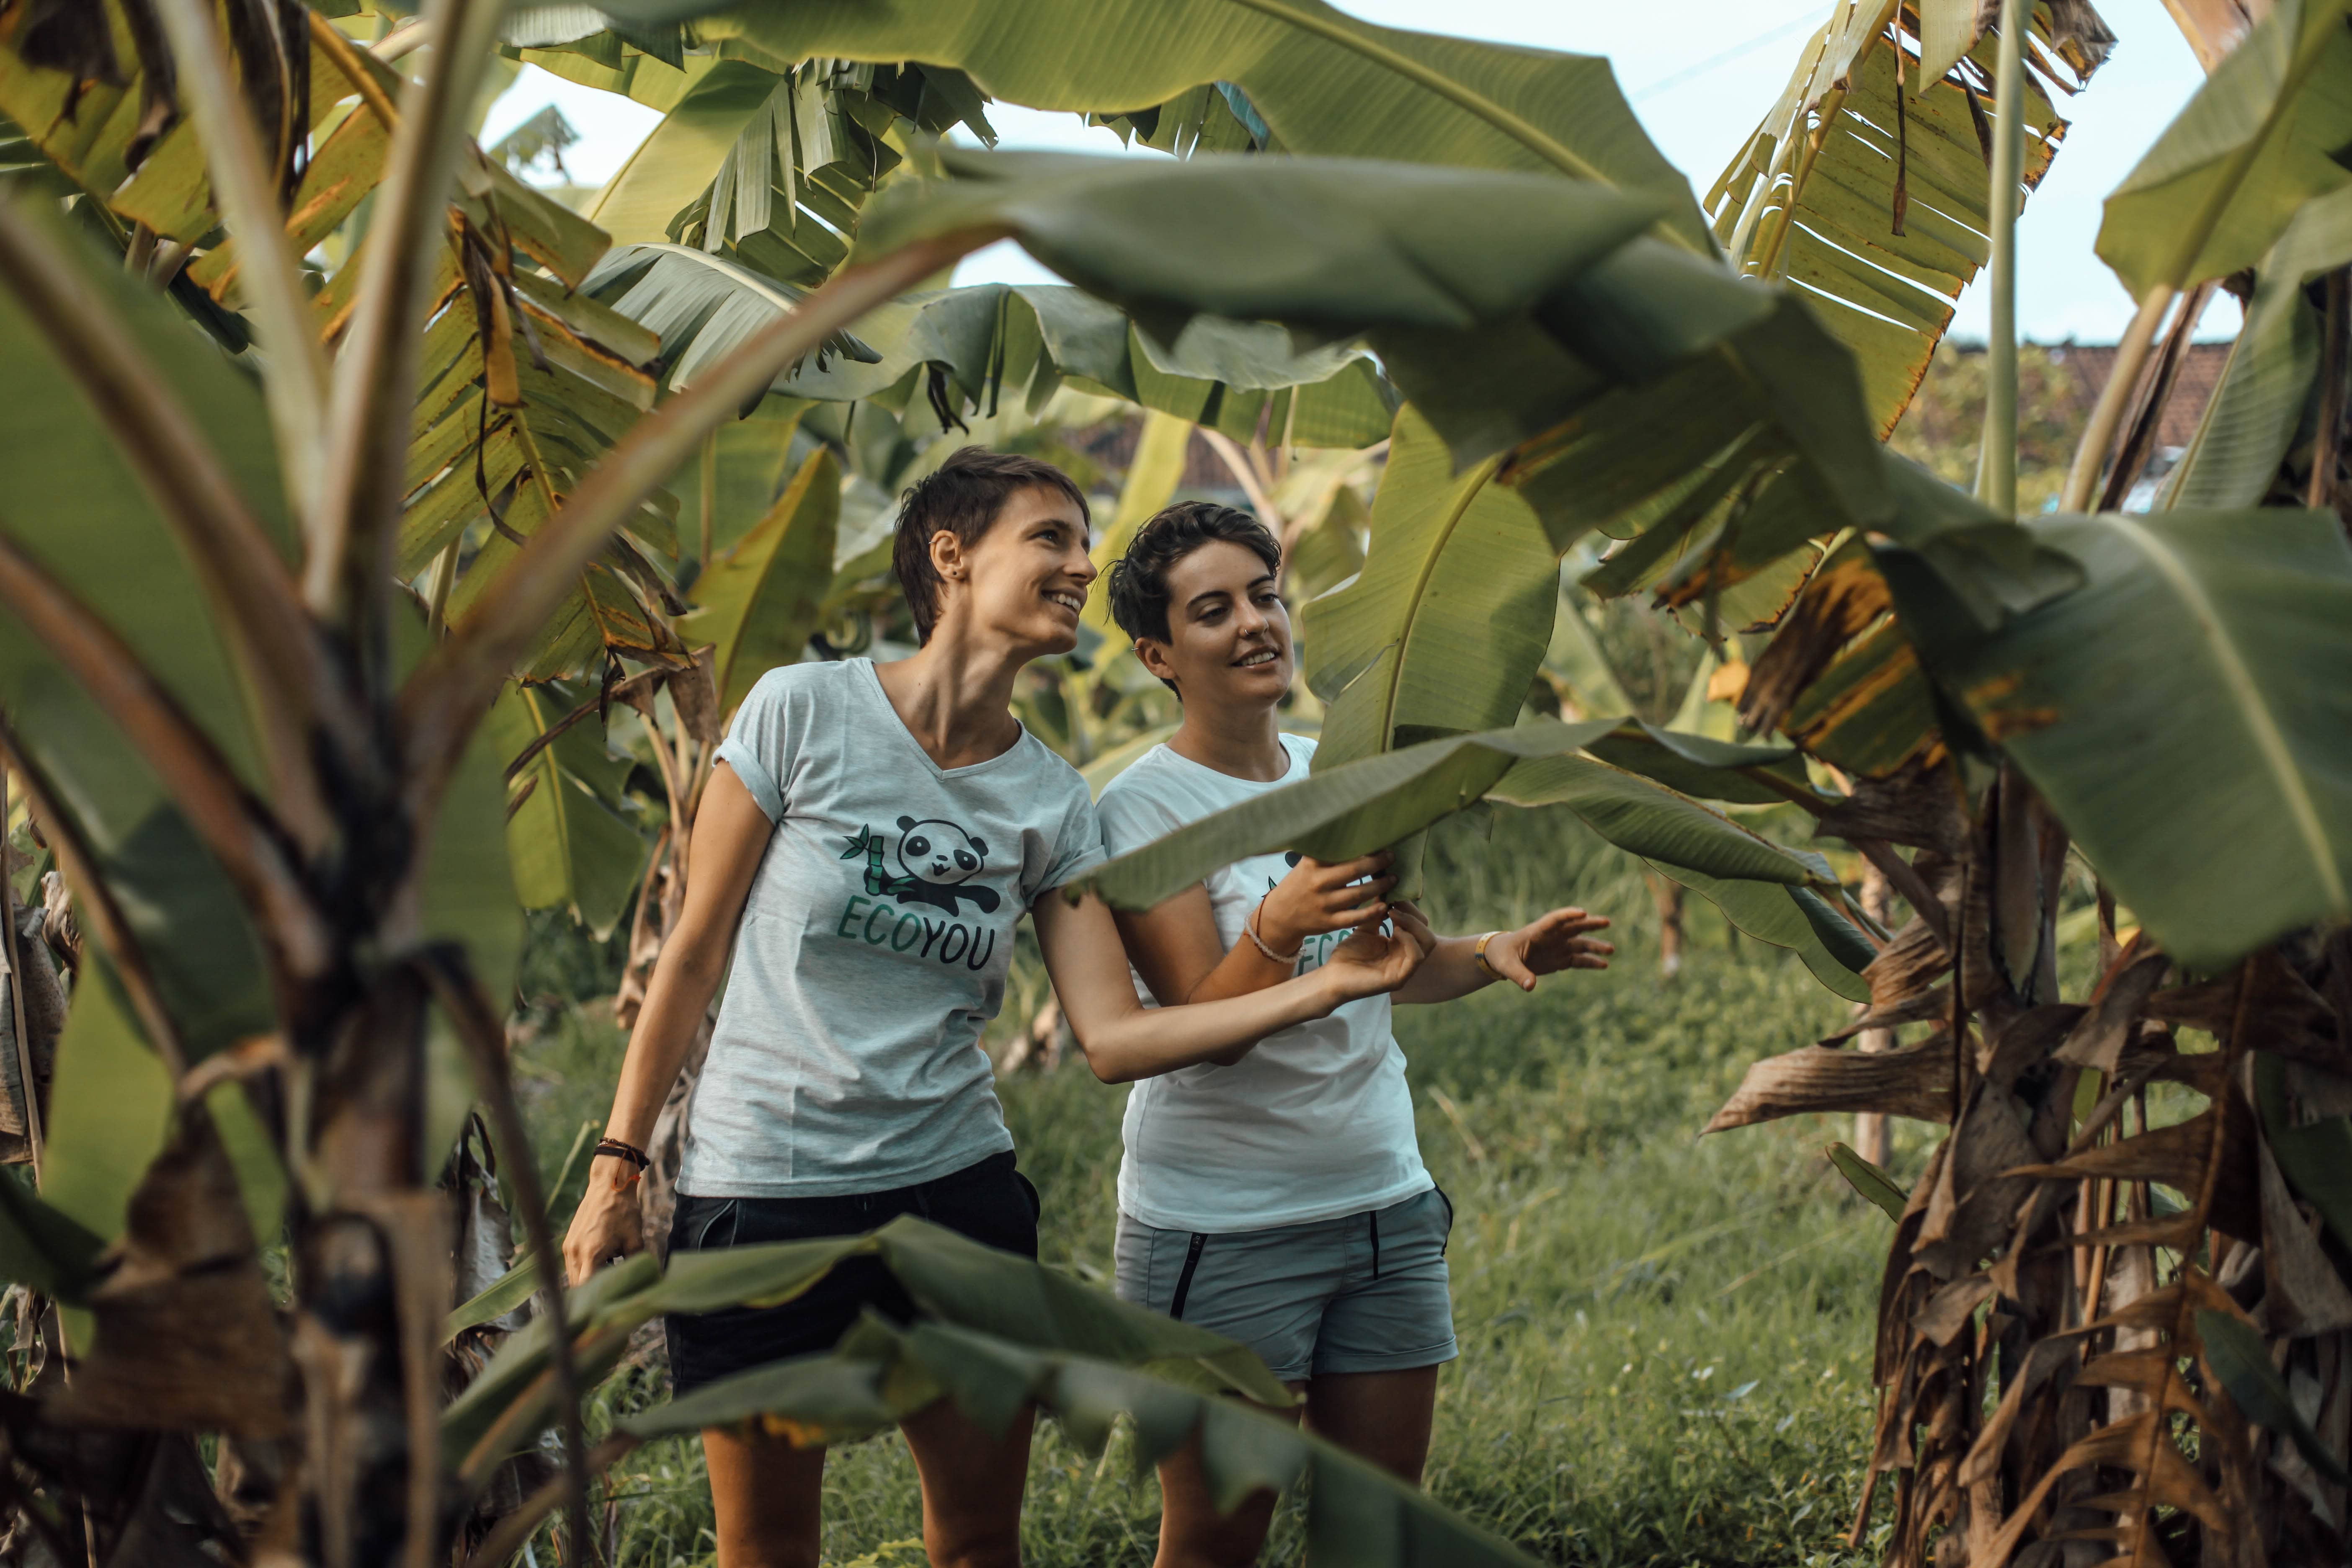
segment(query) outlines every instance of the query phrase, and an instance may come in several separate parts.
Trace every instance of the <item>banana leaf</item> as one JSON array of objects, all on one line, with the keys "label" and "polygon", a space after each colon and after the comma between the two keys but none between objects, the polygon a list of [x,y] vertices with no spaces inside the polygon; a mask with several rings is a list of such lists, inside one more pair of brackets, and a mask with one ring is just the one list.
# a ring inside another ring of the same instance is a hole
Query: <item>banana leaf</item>
[{"label": "banana leaf", "polygon": [[1825,900],[1809,889],[1718,878],[1662,860],[1644,858],[1653,870],[1714,901],[1729,922],[1741,932],[1767,943],[1794,951],[1811,973],[1829,990],[1852,1002],[1869,1003],[1871,990],[1860,972],[1875,953],[1868,941]]},{"label": "banana leaf", "polygon": [[2160,283],[2179,289],[2255,265],[2305,203],[2352,184],[2336,154],[2352,138],[2352,97],[2342,86],[2352,75],[2352,32],[2346,27],[2347,0],[2281,0],[2219,64],[2106,202],[2095,248],[2137,300]]},{"label": "banana leaf", "polygon": [[[976,226],[1004,226],[1046,265],[1127,310],[1147,334],[1168,342],[1196,314],[1279,321],[1304,341],[1344,341],[1360,332],[1462,468],[1508,450],[1506,476],[1532,506],[1557,556],[1587,530],[1676,529],[1675,541],[1706,522],[1704,560],[1742,545],[1745,505],[1768,479],[1784,479],[1798,504],[1758,535],[1793,552],[1811,535],[1882,520],[1891,504],[1883,458],[1864,419],[1851,359],[1794,299],[1636,233],[1646,215],[1622,195],[1588,185],[1516,175],[1289,159],[1196,157],[1184,163],[945,152],[948,183],[893,187],[869,211],[860,244],[878,247]],[[1712,492],[1692,502],[1687,475],[1706,467]],[[1541,653],[1540,640],[1517,679],[1521,693]]]},{"label": "banana leaf", "polygon": [[[774,393],[832,403],[876,397],[924,372],[960,409],[992,417],[1007,397],[1035,415],[1064,384],[1116,396],[1249,439],[1263,419],[1295,446],[1359,447],[1384,436],[1399,398],[1362,351],[1334,347],[1297,353],[1279,329],[1252,321],[1199,318],[1168,347],[1138,331],[1116,308],[1069,286],[989,284],[904,296],[870,312],[857,331],[777,378]],[[659,335],[669,385],[685,386],[699,370],[793,307],[801,291],[735,262],[677,245],[617,247],[586,280],[587,290]]]},{"label": "banana leaf", "polygon": [[1387,464],[1370,510],[1370,541],[1361,570],[1349,583],[1304,605],[1301,619],[1310,689],[1328,705],[1313,768],[1319,773],[1386,749],[1397,741],[1507,726],[1514,720],[1549,644],[1557,598],[1556,552],[1533,510],[1517,492],[1494,482],[1498,462],[1488,458],[1456,474],[1444,440],[1410,405],[1398,414]]},{"label": "banana leaf", "polygon": [[1306,1563],[1313,1568],[1436,1568],[1436,1564],[1522,1568],[1532,1560],[1454,1514],[1423,1492],[1332,1443],[1242,1403],[1171,1384],[1144,1370],[1101,1356],[1040,1348],[950,1321],[919,1321],[904,1331],[869,1317],[834,1352],[758,1369],[622,1420],[622,1429],[641,1439],[692,1431],[705,1426],[744,1426],[801,1444],[834,1442],[877,1431],[944,1394],[975,1420],[1000,1431],[1032,1405],[1057,1418],[1084,1451],[1100,1454],[1122,1416],[1136,1432],[1135,1467],[1139,1476],[1197,1435],[1202,1468],[1215,1505],[1228,1511],[1255,1492],[1306,1487]]},{"label": "banana leaf", "polygon": [[[1025,1346],[1086,1354],[1139,1367],[1203,1394],[1238,1393],[1269,1405],[1289,1404],[1289,1394],[1249,1351],[1223,1338],[1118,1299],[1034,1261],[987,1247],[921,1220],[905,1216],[869,1235],[679,1255],[666,1270],[647,1254],[600,1272],[567,1296],[565,1312],[587,1376],[599,1376],[615,1362],[636,1327],[667,1312],[697,1313],[792,1300],[847,1257],[874,1257],[897,1278],[925,1313]],[[483,1442],[496,1436],[507,1451],[527,1446],[552,1412],[542,1375],[548,1358],[547,1323],[536,1318],[509,1339],[443,1416],[443,1447],[452,1462],[478,1468],[492,1458]]]},{"label": "banana leaf", "polygon": [[1328,862],[1388,847],[1489,795],[1510,805],[1565,805],[1612,842],[1639,853],[1655,854],[1726,876],[1801,885],[1818,875],[1805,860],[1678,794],[1612,766],[1573,754],[1619,729],[1619,720],[1604,719],[1571,725],[1552,721],[1434,740],[1367,756],[1197,820],[1148,846],[1112,859],[1064,889],[1071,899],[1091,889],[1119,909],[1149,909],[1223,865],[1257,854],[1293,849]]},{"label": "banana leaf", "polygon": [[814,632],[833,579],[840,490],[839,470],[829,451],[821,448],[808,458],[786,490],[759,524],[712,563],[694,584],[693,598],[698,611],[680,622],[680,632],[698,646],[707,638],[714,645],[714,674],[721,714],[730,714],[762,675],[776,666],[797,662]]},{"label": "banana leaf", "polygon": [[2352,917],[2352,719],[2343,683],[2315,675],[2339,662],[2344,626],[2352,624],[2352,551],[2334,513],[2274,510],[2056,517],[2036,523],[2035,537],[2077,558],[2089,581],[1990,633],[1921,599],[1902,576],[1890,577],[1903,621],[1929,672],[2043,794],[2092,864],[2167,950],[2189,967],[2211,970],[2311,921]]},{"label": "banana leaf", "polygon": [[2205,509],[2256,506],[2269,491],[2308,419],[2315,429],[2324,316],[2305,293],[2309,282],[2352,261],[2352,188],[2313,199],[2298,210],[2257,268],[2256,284],[2219,386],[2202,415],[2195,437],[2162,489],[2162,506]]},{"label": "banana leaf", "polygon": [[[511,783],[511,805],[504,826],[505,852],[513,870],[515,896],[524,910],[566,908],[601,941],[608,937],[636,889],[650,846],[644,833],[566,763],[584,745],[598,745],[593,727],[583,722],[564,731],[556,742],[541,746]],[[562,687],[516,687],[503,694],[484,724],[497,755],[518,757],[560,719],[577,699]]]},{"label": "banana leaf", "polygon": [[[1870,417],[1882,438],[1892,431],[1918,385],[1960,293],[1990,256],[1989,192],[1979,115],[1997,122],[2006,107],[1989,100],[1993,38],[1976,39],[1977,7],[1968,0],[1927,7],[1923,26],[1946,36],[1916,63],[1900,47],[1895,29],[1914,20],[1891,3],[1842,7],[1809,39],[1780,97],[1708,192],[1705,205],[1735,265],[1754,275],[1790,279],[1807,289],[1828,331],[1856,355]],[[2022,108],[2026,132],[2021,195],[2038,187],[2068,127],[2029,74]],[[2079,84],[2087,80],[2111,38],[2093,13],[2091,47],[2065,52]]]},{"label": "banana leaf", "polygon": [[942,0],[919,6],[879,8],[852,0],[759,0],[698,25],[705,46],[722,49],[736,39],[784,61],[826,57],[871,61],[922,60],[958,68],[992,98],[1035,108],[1114,115],[1170,102],[1210,83],[1229,84],[1281,147],[1294,153],[1411,162],[1454,168],[1517,170],[1615,185],[1657,197],[1661,230],[1694,254],[1708,245],[1685,180],[1654,147],[1624,101],[1607,60],[1374,26],[1318,0],[1284,0],[1243,7],[1215,0]]}]

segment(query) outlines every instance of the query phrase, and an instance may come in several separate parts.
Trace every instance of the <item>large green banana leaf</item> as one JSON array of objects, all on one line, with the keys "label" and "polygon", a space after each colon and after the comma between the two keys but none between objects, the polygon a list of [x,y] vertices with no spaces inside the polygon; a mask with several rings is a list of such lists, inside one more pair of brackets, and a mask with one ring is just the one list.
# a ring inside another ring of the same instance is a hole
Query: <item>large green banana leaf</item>
[{"label": "large green banana leaf", "polygon": [[1370,510],[1370,544],[1356,578],[1304,606],[1302,626],[1310,688],[1328,706],[1313,764],[1318,773],[1430,735],[1500,728],[1513,723],[1549,640],[1557,595],[1556,551],[1526,500],[1494,480],[1500,460],[1489,458],[1456,473],[1444,440],[1410,405],[1399,412],[1385,468]]},{"label": "large green banana leaf", "polygon": [[[1197,314],[1276,321],[1315,342],[1364,335],[1393,380],[1465,466],[1514,447],[1507,473],[1542,518],[1556,553],[1588,529],[1670,528],[1676,541],[1706,523],[1698,552],[1708,559],[1738,542],[1749,491],[1775,479],[1802,493],[1802,531],[1775,525],[1788,550],[1843,522],[1874,522],[1889,505],[1881,458],[1864,415],[1851,359],[1792,298],[1638,234],[1647,212],[1627,196],[1587,184],[1511,174],[1293,159],[1200,157],[1182,163],[943,152],[950,182],[893,187],[870,210],[859,243],[877,247],[976,226],[1001,226],[1062,275],[1127,310],[1145,331],[1167,342]],[[1703,468],[1709,494],[1693,499],[1692,469]]]},{"label": "large green banana leaf", "polygon": [[[1116,308],[1068,286],[994,284],[907,295],[868,313],[855,337],[837,340],[835,352],[813,356],[776,380],[774,393],[817,401],[852,401],[887,395],[921,372],[941,378],[956,406],[992,417],[1008,395],[1034,414],[1065,384],[1113,395],[1249,439],[1265,417],[1275,434],[1300,446],[1363,446],[1384,435],[1398,400],[1368,354],[1343,347],[1296,352],[1279,329],[1254,322],[1201,318],[1166,347],[1137,331]],[[587,279],[586,289],[658,335],[669,384],[683,387],[702,368],[793,307],[800,291],[721,258],[670,244],[616,247]]]},{"label": "large green banana leaf", "polygon": [[2352,916],[2352,690],[2336,676],[2345,626],[2352,625],[2352,552],[2332,511],[2179,511],[2052,518],[2033,531],[2082,562],[2088,584],[2015,618],[1992,634],[1914,601],[1894,577],[1904,621],[1929,669],[2042,793],[2097,870],[2166,949],[2192,968],[2213,969],[2298,926]]},{"label": "large green banana leaf", "polygon": [[[2004,107],[1989,100],[1989,74],[1958,64],[1973,46],[1980,66],[1990,67],[1993,39],[1976,40],[1974,5],[1927,5],[1925,26],[1948,35],[1924,63],[1913,62],[1896,40],[1896,26],[1914,18],[1893,0],[1843,6],[1810,39],[1779,100],[1709,191],[1705,203],[1735,265],[1754,275],[1790,279],[1804,289],[1830,332],[1854,353],[1871,419],[1882,438],[1894,429],[1950,321],[1956,299],[1990,256],[1987,159],[1979,136],[1979,112],[1998,120]],[[2025,92],[2025,191],[2038,186],[2067,127],[2030,76]],[[2087,50],[2069,36],[2065,56],[2084,80],[2105,52],[2099,26]],[[1965,13],[1966,36],[1948,37],[1954,13]]]},{"label": "large green banana leaf", "polygon": [[2347,30],[2347,0],[2281,0],[2213,69],[2184,109],[2107,200],[2095,248],[2137,299],[2159,283],[2179,289],[2256,264],[2305,203],[2352,184],[2352,176],[2336,156],[2352,138],[2352,32]]},{"label": "large green banana leaf", "polygon": [[2205,509],[2253,506],[2268,493],[2308,416],[2315,426],[2324,317],[2305,293],[2310,281],[2352,261],[2352,187],[2314,199],[2299,209],[2257,269],[2257,283],[2220,385],[2207,405],[2195,437],[2163,489],[2163,505]]},{"label": "large green banana leaf", "polygon": [[1683,178],[1649,141],[1618,89],[1607,60],[1374,26],[1315,0],[937,0],[881,5],[852,0],[755,0],[698,25],[708,43],[740,39],[785,61],[826,57],[871,61],[919,60],[957,67],[993,98],[1042,109],[1114,114],[1167,103],[1210,83],[1231,83],[1281,145],[1291,153],[1537,172],[1615,184],[1657,196],[1661,229],[1695,252],[1707,248],[1703,226]]},{"label": "large green banana leaf", "polygon": [[[0,710],[40,798],[57,816],[47,830],[65,836],[112,895],[125,939],[139,950],[122,957],[151,973],[193,1059],[269,1026],[270,1005],[258,947],[229,884],[171,803],[150,767],[81,689],[13,615],[0,615]],[[11,476],[0,529],[122,638],[252,789],[263,790],[245,689],[175,535],[110,438],[107,426],[11,295],[0,294],[0,375],[11,390],[12,417],[0,424],[0,468]],[[84,273],[163,377],[158,394],[180,400],[274,537],[289,543],[266,411],[258,390],[186,326],[171,302],[130,280],[58,223],[43,225],[86,264]],[[108,922],[86,915],[83,925],[103,936]]]},{"label": "large green banana leaf", "polygon": [[1869,987],[1860,972],[1875,953],[1866,938],[1821,895],[1809,889],[1716,878],[1666,862],[1651,860],[1651,869],[1714,901],[1729,922],[1741,932],[1766,943],[1791,950],[1825,987],[1850,1001],[1866,1004],[1871,1000]]},{"label": "large green banana leaf", "polygon": [[902,1331],[869,1317],[833,1353],[775,1364],[713,1384],[681,1400],[624,1419],[622,1429],[642,1438],[742,1423],[804,1444],[840,1441],[878,1431],[944,1394],[970,1416],[999,1430],[1032,1405],[1057,1418],[1085,1452],[1101,1453],[1122,1416],[1136,1432],[1135,1466],[1139,1476],[1197,1436],[1201,1462],[1214,1504],[1229,1510],[1255,1492],[1306,1489],[1305,1563],[1314,1568],[1527,1568],[1533,1560],[1454,1514],[1423,1492],[1328,1440],[1240,1403],[1185,1387],[1099,1356],[1030,1348],[1005,1336],[927,1321]]},{"label": "large green banana leaf", "polygon": [[829,451],[822,448],[812,454],[763,520],[698,577],[692,595],[699,611],[680,623],[680,633],[698,646],[707,638],[715,645],[713,673],[722,714],[730,714],[770,668],[798,661],[816,626],[834,573],[840,489],[840,471]]},{"label": "large green banana leaf", "polygon": [[[1620,732],[1621,721],[1605,719],[1568,725],[1549,720],[1474,734],[1451,736],[1364,757],[1201,819],[1153,843],[1112,859],[1066,889],[1071,897],[1091,889],[1118,908],[1149,909],[1223,865],[1254,855],[1291,848],[1324,860],[1343,859],[1391,846],[1490,794],[1509,804],[1564,805],[1618,847],[1724,877],[1799,885],[1817,879],[1817,870],[1800,857],[1677,792],[1613,765],[1575,755]],[[1628,738],[1646,738],[1639,726],[1626,726]]]},{"label": "large green banana leaf", "polygon": [[[988,1247],[908,1216],[869,1235],[682,1254],[664,1268],[646,1254],[598,1273],[565,1299],[567,1321],[585,1374],[598,1377],[614,1363],[636,1328],[660,1315],[781,1303],[801,1295],[845,1258],[877,1257],[927,1313],[1025,1346],[1082,1353],[1134,1365],[1205,1394],[1238,1393],[1276,1406],[1289,1403],[1288,1393],[1253,1353],[1231,1341],[1117,1299],[1042,1264]],[[551,1394],[542,1374],[549,1358],[548,1321],[537,1317],[505,1342],[472,1384],[443,1415],[443,1445],[452,1463],[469,1472],[529,1444],[552,1414]]]},{"label": "large green banana leaf", "polygon": [[[570,765],[585,748],[602,748],[593,726],[580,722],[538,750],[513,780],[505,837],[516,896],[524,909],[566,908],[601,941],[609,935],[636,889],[649,846],[643,833]],[[564,688],[519,686],[505,692],[484,723],[496,753],[518,757],[562,717],[574,698]]]}]

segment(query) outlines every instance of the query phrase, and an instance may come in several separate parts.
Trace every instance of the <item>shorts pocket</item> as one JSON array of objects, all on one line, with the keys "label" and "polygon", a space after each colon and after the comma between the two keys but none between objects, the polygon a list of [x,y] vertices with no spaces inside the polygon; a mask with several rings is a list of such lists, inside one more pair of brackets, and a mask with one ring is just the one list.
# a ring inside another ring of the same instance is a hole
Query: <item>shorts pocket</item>
[{"label": "shorts pocket", "polygon": [[1455,1219],[1454,1206],[1442,1187],[1433,1183],[1432,1190],[1444,1207],[1445,1220],[1444,1233],[1441,1238],[1441,1258],[1444,1254]]},{"label": "shorts pocket", "polygon": [[1031,1179],[1016,1169],[1013,1175],[1027,1201],[1033,1225],[1042,1220],[1042,1198],[1038,1189]]},{"label": "shorts pocket", "polygon": [[739,1198],[710,1200],[711,1206],[708,1214],[689,1215],[690,1230],[688,1249],[696,1252],[735,1246],[739,1226],[740,1206]]}]

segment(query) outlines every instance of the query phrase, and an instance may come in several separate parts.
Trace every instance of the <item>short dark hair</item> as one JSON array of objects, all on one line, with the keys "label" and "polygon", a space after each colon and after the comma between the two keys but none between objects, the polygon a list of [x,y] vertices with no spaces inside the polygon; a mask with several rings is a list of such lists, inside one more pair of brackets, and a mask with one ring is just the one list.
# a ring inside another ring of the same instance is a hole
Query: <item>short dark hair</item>
[{"label": "short dark hair", "polygon": [[1061,468],[1041,459],[968,446],[954,452],[943,465],[903,492],[893,552],[893,568],[912,614],[919,642],[927,642],[938,617],[941,581],[929,554],[930,541],[938,532],[948,531],[966,549],[989,531],[1011,496],[1030,487],[1059,491],[1076,504],[1082,520],[1091,526],[1090,510],[1080,489]]},{"label": "short dark hair", "polygon": [[1176,563],[1210,542],[1223,541],[1240,544],[1256,552],[1270,573],[1279,573],[1282,553],[1277,539],[1263,523],[1248,512],[1211,501],[1186,501],[1164,508],[1139,528],[1123,557],[1109,568],[1108,592],[1110,612],[1117,624],[1132,640],[1148,637],[1164,642],[1170,639],[1168,573]]}]

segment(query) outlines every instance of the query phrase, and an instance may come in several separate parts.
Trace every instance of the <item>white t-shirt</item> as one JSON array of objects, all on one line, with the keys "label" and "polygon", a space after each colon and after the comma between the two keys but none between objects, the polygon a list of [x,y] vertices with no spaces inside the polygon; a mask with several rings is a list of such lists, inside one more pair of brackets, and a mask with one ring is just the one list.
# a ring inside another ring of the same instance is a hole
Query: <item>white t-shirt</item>
[{"label": "white t-shirt", "polygon": [[1063,760],[1025,731],[1009,751],[976,764],[943,771],[916,742],[894,710],[868,660],[785,666],[764,674],[742,704],[719,752],[774,825],[746,900],[708,1058],[689,1110],[679,1191],[703,1196],[794,1197],[884,1191],[935,1179],[1012,1147],[979,1035],[1002,1005],[1017,922],[1040,896],[1101,861],[1101,845],[1085,781]]},{"label": "white t-shirt", "polygon": [[[1213,1234],[1255,1230],[1328,1219],[1385,1207],[1433,1186],[1419,1156],[1403,1056],[1392,1035],[1390,997],[1381,994],[1347,1004],[1328,1016],[1269,1036],[1234,1066],[1200,1065],[1136,1083],[1126,1109],[1118,1194],[1123,1212],[1155,1227]],[[1115,855],[1140,847],[1181,826],[1306,776],[1315,742],[1285,734],[1291,767],[1283,778],[1265,784],[1229,776],[1158,745],[1108,784],[1097,805],[1107,849]],[[1280,853],[1248,858],[1206,879],[1221,942],[1245,942],[1244,922],[1295,861]],[[1296,972],[1317,968],[1346,933],[1307,938]],[[1149,1005],[1153,998],[1138,976],[1138,992]]]}]

